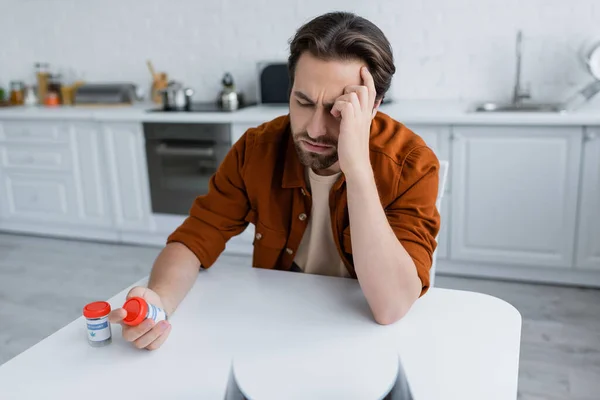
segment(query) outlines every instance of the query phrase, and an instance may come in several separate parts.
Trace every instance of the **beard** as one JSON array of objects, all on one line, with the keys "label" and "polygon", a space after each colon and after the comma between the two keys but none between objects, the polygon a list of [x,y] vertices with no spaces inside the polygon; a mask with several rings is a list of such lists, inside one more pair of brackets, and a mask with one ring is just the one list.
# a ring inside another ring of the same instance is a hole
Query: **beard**
[{"label": "beard", "polygon": [[[309,136],[307,132],[302,132],[298,133],[293,133],[292,135],[295,147],[300,161],[304,166],[312,168],[314,170],[321,170],[329,168],[338,161],[337,140],[329,135],[322,136],[317,139],[314,139]],[[301,140],[307,141],[312,144],[333,146],[333,151],[326,154],[321,154],[308,151],[302,148]]]}]

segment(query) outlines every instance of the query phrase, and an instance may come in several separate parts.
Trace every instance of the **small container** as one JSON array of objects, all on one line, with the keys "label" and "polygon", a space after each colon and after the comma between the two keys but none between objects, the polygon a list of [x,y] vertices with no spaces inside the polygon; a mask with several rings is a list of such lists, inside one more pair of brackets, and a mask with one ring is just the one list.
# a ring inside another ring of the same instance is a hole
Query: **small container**
[{"label": "small container", "polygon": [[24,90],[25,86],[22,81],[10,81],[10,105],[24,105]]},{"label": "small container", "polygon": [[86,305],[83,310],[83,314],[86,319],[87,324],[88,338],[88,343],[93,347],[104,347],[112,342],[111,326],[108,320],[108,316],[111,311],[111,307],[109,303],[104,301],[99,301],[97,302],[93,302]]},{"label": "small container", "polygon": [[45,103],[46,106],[51,107],[55,107],[59,106],[60,102],[60,101],[59,97],[57,93],[53,91],[49,91],[46,96]]},{"label": "small container", "polygon": [[123,307],[127,312],[127,316],[124,318],[123,323],[130,326],[134,326],[138,325],[147,319],[152,319],[156,323],[167,319],[165,311],[149,303],[144,299],[140,297],[132,297],[124,303]]}]

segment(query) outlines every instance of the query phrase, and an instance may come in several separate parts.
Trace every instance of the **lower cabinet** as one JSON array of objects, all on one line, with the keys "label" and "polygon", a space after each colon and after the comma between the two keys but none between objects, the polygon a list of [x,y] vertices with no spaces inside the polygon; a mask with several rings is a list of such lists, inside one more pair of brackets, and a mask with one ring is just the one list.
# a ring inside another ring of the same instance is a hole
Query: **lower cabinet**
[{"label": "lower cabinet", "polygon": [[91,123],[47,122],[24,122],[11,122],[9,132],[16,132],[0,138],[0,177],[1,181],[0,214],[4,220],[13,222],[61,224],[65,226],[108,227],[112,226],[112,215],[105,178],[102,147],[97,126]]},{"label": "lower cabinet", "polygon": [[582,139],[582,128],[573,127],[464,126],[455,128],[452,146],[453,165],[452,172],[453,190],[452,207],[451,256],[452,260],[565,269],[572,267],[573,263]]},{"label": "lower cabinet", "polygon": [[42,223],[47,222],[69,224],[78,223],[78,213],[76,189],[73,177],[67,174],[39,174],[28,172],[5,171],[2,176],[2,190],[4,194],[2,204],[2,217],[7,220]]},{"label": "lower cabinet", "polygon": [[578,269],[600,272],[600,127],[591,127],[586,129],[583,157],[582,182],[580,203],[579,220],[579,228],[577,238],[577,256],[576,265]]},{"label": "lower cabinet", "polygon": [[111,195],[116,228],[123,231],[137,231],[148,232],[152,226],[152,219],[145,150],[145,142],[141,124],[135,123],[104,123],[101,128],[106,152],[108,179],[108,185]]}]

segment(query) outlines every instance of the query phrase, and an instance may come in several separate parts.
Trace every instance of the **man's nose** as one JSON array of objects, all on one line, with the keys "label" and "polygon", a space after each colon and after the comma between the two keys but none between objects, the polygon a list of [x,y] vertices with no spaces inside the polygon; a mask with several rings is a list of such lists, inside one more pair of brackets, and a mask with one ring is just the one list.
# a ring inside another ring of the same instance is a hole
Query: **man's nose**
[{"label": "man's nose", "polygon": [[316,109],[312,116],[307,128],[307,132],[310,137],[316,139],[327,134],[326,126],[326,119],[324,115],[324,111],[320,109]]}]

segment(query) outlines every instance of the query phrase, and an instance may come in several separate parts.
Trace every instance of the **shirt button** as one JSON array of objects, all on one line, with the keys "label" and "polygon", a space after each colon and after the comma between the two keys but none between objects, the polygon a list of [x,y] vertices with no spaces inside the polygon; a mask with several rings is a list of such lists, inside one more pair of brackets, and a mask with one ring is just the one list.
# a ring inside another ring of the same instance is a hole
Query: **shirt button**
[{"label": "shirt button", "polygon": [[302,221],[306,220],[307,216],[305,213],[301,213],[302,214],[299,214],[298,218],[300,218],[298,219]]},{"label": "shirt button", "polygon": [[291,254],[289,255],[293,254],[293,250],[290,248],[286,248],[286,250],[287,254]]},{"label": "shirt button", "polygon": [[260,240],[262,238],[262,234],[260,233],[256,233],[256,234],[255,236],[256,240]]}]

